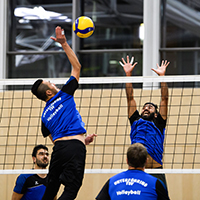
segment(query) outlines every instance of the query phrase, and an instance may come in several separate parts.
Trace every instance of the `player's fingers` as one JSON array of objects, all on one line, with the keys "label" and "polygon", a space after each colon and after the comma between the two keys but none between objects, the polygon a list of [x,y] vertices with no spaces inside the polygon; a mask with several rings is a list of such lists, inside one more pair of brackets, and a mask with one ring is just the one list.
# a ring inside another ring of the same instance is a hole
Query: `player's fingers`
[{"label": "player's fingers", "polygon": [[124,65],[120,60],[119,62],[122,67],[124,66]]},{"label": "player's fingers", "polygon": [[126,64],[126,63],[123,57],[122,59],[123,63]]},{"label": "player's fingers", "polygon": [[134,57],[132,57],[130,63],[132,65],[134,61]]},{"label": "player's fingers", "polygon": [[163,64],[165,67],[167,63],[167,60],[165,60]]},{"label": "player's fingers", "polygon": [[166,65],[166,67],[171,63],[169,62],[167,62]]},{"label": "player's fingers", "polygon": [[158,72],[153,68],[150,69],[156,73]]},{"label": "player's fingers", "polygon": [[129,63],[129,56],[127,54],[127,63]]},{"label": "player's fingers", "polygon": [[62,29],[61,32],[62,35],[64,35],[64,29]]},{"label": "player's fingers", "polygon": [[52,37],[49,38],[53,40],[56,41],[56,38]]},{"label": "player's fingers", "polygon": [[56,29],[56,37],[60,37],[61,35],[61,31],[62,33],[61,27],[57,26]]},{"label": "player's fingers", "polygon": [[136,61],[133,65],[133,69],[137,64],[137,63]]}]

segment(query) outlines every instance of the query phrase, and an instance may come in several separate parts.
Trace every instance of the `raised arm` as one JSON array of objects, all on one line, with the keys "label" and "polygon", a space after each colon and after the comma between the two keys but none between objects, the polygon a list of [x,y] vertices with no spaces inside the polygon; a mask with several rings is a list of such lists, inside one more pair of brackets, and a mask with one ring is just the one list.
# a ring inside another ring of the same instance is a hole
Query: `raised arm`
[{"label": "raised arm", "polygon": [[[132,115],[136,110],[136,102],[134,98],[133,89],[132,83],[126,83],[126,92],[128,107],[128,117],[130,118]],[[122,62],[120,62],[120,66],[121,64],[123,68],[127,77],[131,76],[132,75],[132,71],[136,65],[137,63],[136,61],[133,65],[134,57],[132,57],[130,63],[129,60],[129,56],[127,56],[127,63],[122,57]]]},{"label": "raised arm", "polygon": [[[168,87],[166,82],[161,82],[161,100],[159,110],[159,112],[164,120],[168,119],[167,118],[168,104]],[[160,76],[165,76],[166,69],[170,62],[169,63],[166,59],[165,61],[163,60],[161,64],[161,65],[160,67],[157,63],[157,69],[153,69],[152,67],[152,70]]]},{"label": "raised arm", "polygon": [[81,65],[77,57],[74,52],[68,44],[66,38],[64,34],[64,30],[62,29],[60,28],[62,27],[57,26],[55,30],[56,36],[56,38],[52,37],[50,38],[56,42],[60,43],[62,46],[62,47],[66,54],[72,66],[71,75],[75,77],[77,80],[78,81],[79,81],[81,66]]}]

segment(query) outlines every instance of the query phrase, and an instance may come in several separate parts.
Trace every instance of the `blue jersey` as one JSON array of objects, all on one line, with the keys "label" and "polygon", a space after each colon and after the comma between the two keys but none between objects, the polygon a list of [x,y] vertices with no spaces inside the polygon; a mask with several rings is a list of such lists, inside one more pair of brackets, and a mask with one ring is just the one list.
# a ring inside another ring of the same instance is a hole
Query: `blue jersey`
[{"label": "blue jersey", "polygon": [[163,199],[167,200],[169,199],[168,194],[166,187],[161,181],[154,177],[140,170],[128,170],[126,171],[118,174],[110,178],[104,186],[96,198],[98,200],[122,200],[126,199],[143,200],[165,200]]},{"label": "blue jersey", "polygon": [[61,138],[65,136],[71,136],[86,133],[84,126],[85,125],[79,113],[76,108],[76,106],[73,95],[75,91],[78,87],[78,83],[75,77],[71,76],[69,80],[56,95],[48,101],[47,102],[41,117],[42,121],[42,132],[44,137],[49,136],[47,135],[51,134],[53,141],[59,138]]},{"label": "blue jersey", "polygon": [[16,181],[16,184],[13,191],[19,194],[24,194],[21,200],[41,200],[44,194],[46,187],[47,178],[42,178],[40,177],[36,174],[22,174],[20,175],[19,175]]},{"label": "blue jersey", "polygon": [[149,155],[156,161],[162,165],[163,149],[164,149],[163,145],[165,136],[165,132],[166,120],[163,120],[163,119],[159,113],[158,114],[157,118],[156,118],[152,121],[145,120],[141,118],[137,110],[136,110],[134,114],[130,117],[131,127],[131,131],[130,136],[131,140],[131,144],[136,143],[140,143],[144,145],[147,149]]}]

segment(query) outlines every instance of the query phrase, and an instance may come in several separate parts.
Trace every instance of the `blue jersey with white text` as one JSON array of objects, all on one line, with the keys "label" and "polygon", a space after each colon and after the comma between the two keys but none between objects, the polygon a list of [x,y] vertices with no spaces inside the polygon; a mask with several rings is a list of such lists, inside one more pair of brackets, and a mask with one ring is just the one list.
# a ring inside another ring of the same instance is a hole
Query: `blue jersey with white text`
[{"label": "blue jersey with white text", "polygon": [[169,200],[168,193],[167,189],[163,182],[152,176],[148,174],[143,171],[133,169],[135,170],[128,170],[118,174],[110,178],[104,186],[96,198],[98,200],[130,200],[134,199],[135,200]]},{"label": "blue jersey with white text", "polygon": [[41,200],[44,194],[46,187],[47,178],[42,178],[40,177],[36,174],[22,174],[20,175],[19,175],[16,181],[16,184],[13,191],[19,194],[24,194],[21,200]]},{"label": "blue jersey with white text", "polygon": [[84,126],[85,125],[77,109],[76,110],[76,106],[73,95],[75,91],[78,87],[78,83],[75,77],[71,76],[69,80],[67,82],[57,94],[47,102],[42,114],[42,121],[43,125],[42,130],[43,136],[45,137],[51,134],[53,141],[59,138],[66,136],[71,136],[86,133]]},{"label": "blue jersey with white text", "polygon": [[134,114],[130,117],[131,127],[131,131],[130,136],[131,140],[131,144],[138,143],[140,143],[144,145],[147,149],[149,155],[156,161],[162,165],[162,161],[163,151],[164,147],[163,146],[165,136],[165,132],[166,120],[163,120],[163,119],[159,113],[158,112],[157,118],[156,118],[152,121],[150,121],[142,119],[137,110],[136,110]]}]

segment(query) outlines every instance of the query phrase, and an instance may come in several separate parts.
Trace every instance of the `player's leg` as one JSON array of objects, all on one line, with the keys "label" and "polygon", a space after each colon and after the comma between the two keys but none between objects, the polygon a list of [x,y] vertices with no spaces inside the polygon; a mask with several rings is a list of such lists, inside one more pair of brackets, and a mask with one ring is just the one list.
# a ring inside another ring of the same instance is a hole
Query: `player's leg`
[{"label": "player's leg", "polygon": [[[163,174],[149,174],[161,180],[165,185],[167,188],[167,184],[165,174],[161,173]],[[161,167],[155,168],[158,169],[163,169],[162,165]]]},{"label": "player's leg", "polygon": [[57,194],[61,184],[59,181],[59,178],[53,179],[52,178],[48,181],[48,185],[47,186],[44,194],[42,200],[53,200],[54,198]]},{"label": "player's leg", "polygon": [[167,188],[167,184],[165,174],[150,174],[153,176],[157,178],[163,182],[166,186]]},{"label": "player's leg", "polygon": [[45,193],[42,199],[43,200],[53,200],[55,196],[56,196],[61,184],[59,177],[63,170],[62,165],[62,159],[61,159],[63,156],[59,146],[57,142],[56,142],[54,147],[53,148],[53,152],[51,156],[51,159],[49,168],[49,172],[47,176],[48,183],[46,188]]},{"label": "player's leg", "polygon": [[63,172],[60,177],[61,182],[65,187],[63,192],[59,199],[60,200],[73,200],[75,199],[80,188],[82,184],[82,182],[84,175],[85,162],[86,152],[85,146],[81,141],[77,140],[70,140],[70,144],[68,144],[68,149],[69,147],[70,151],[68,151],[68,156],[70,157],[69,161],[65,163]]}]

